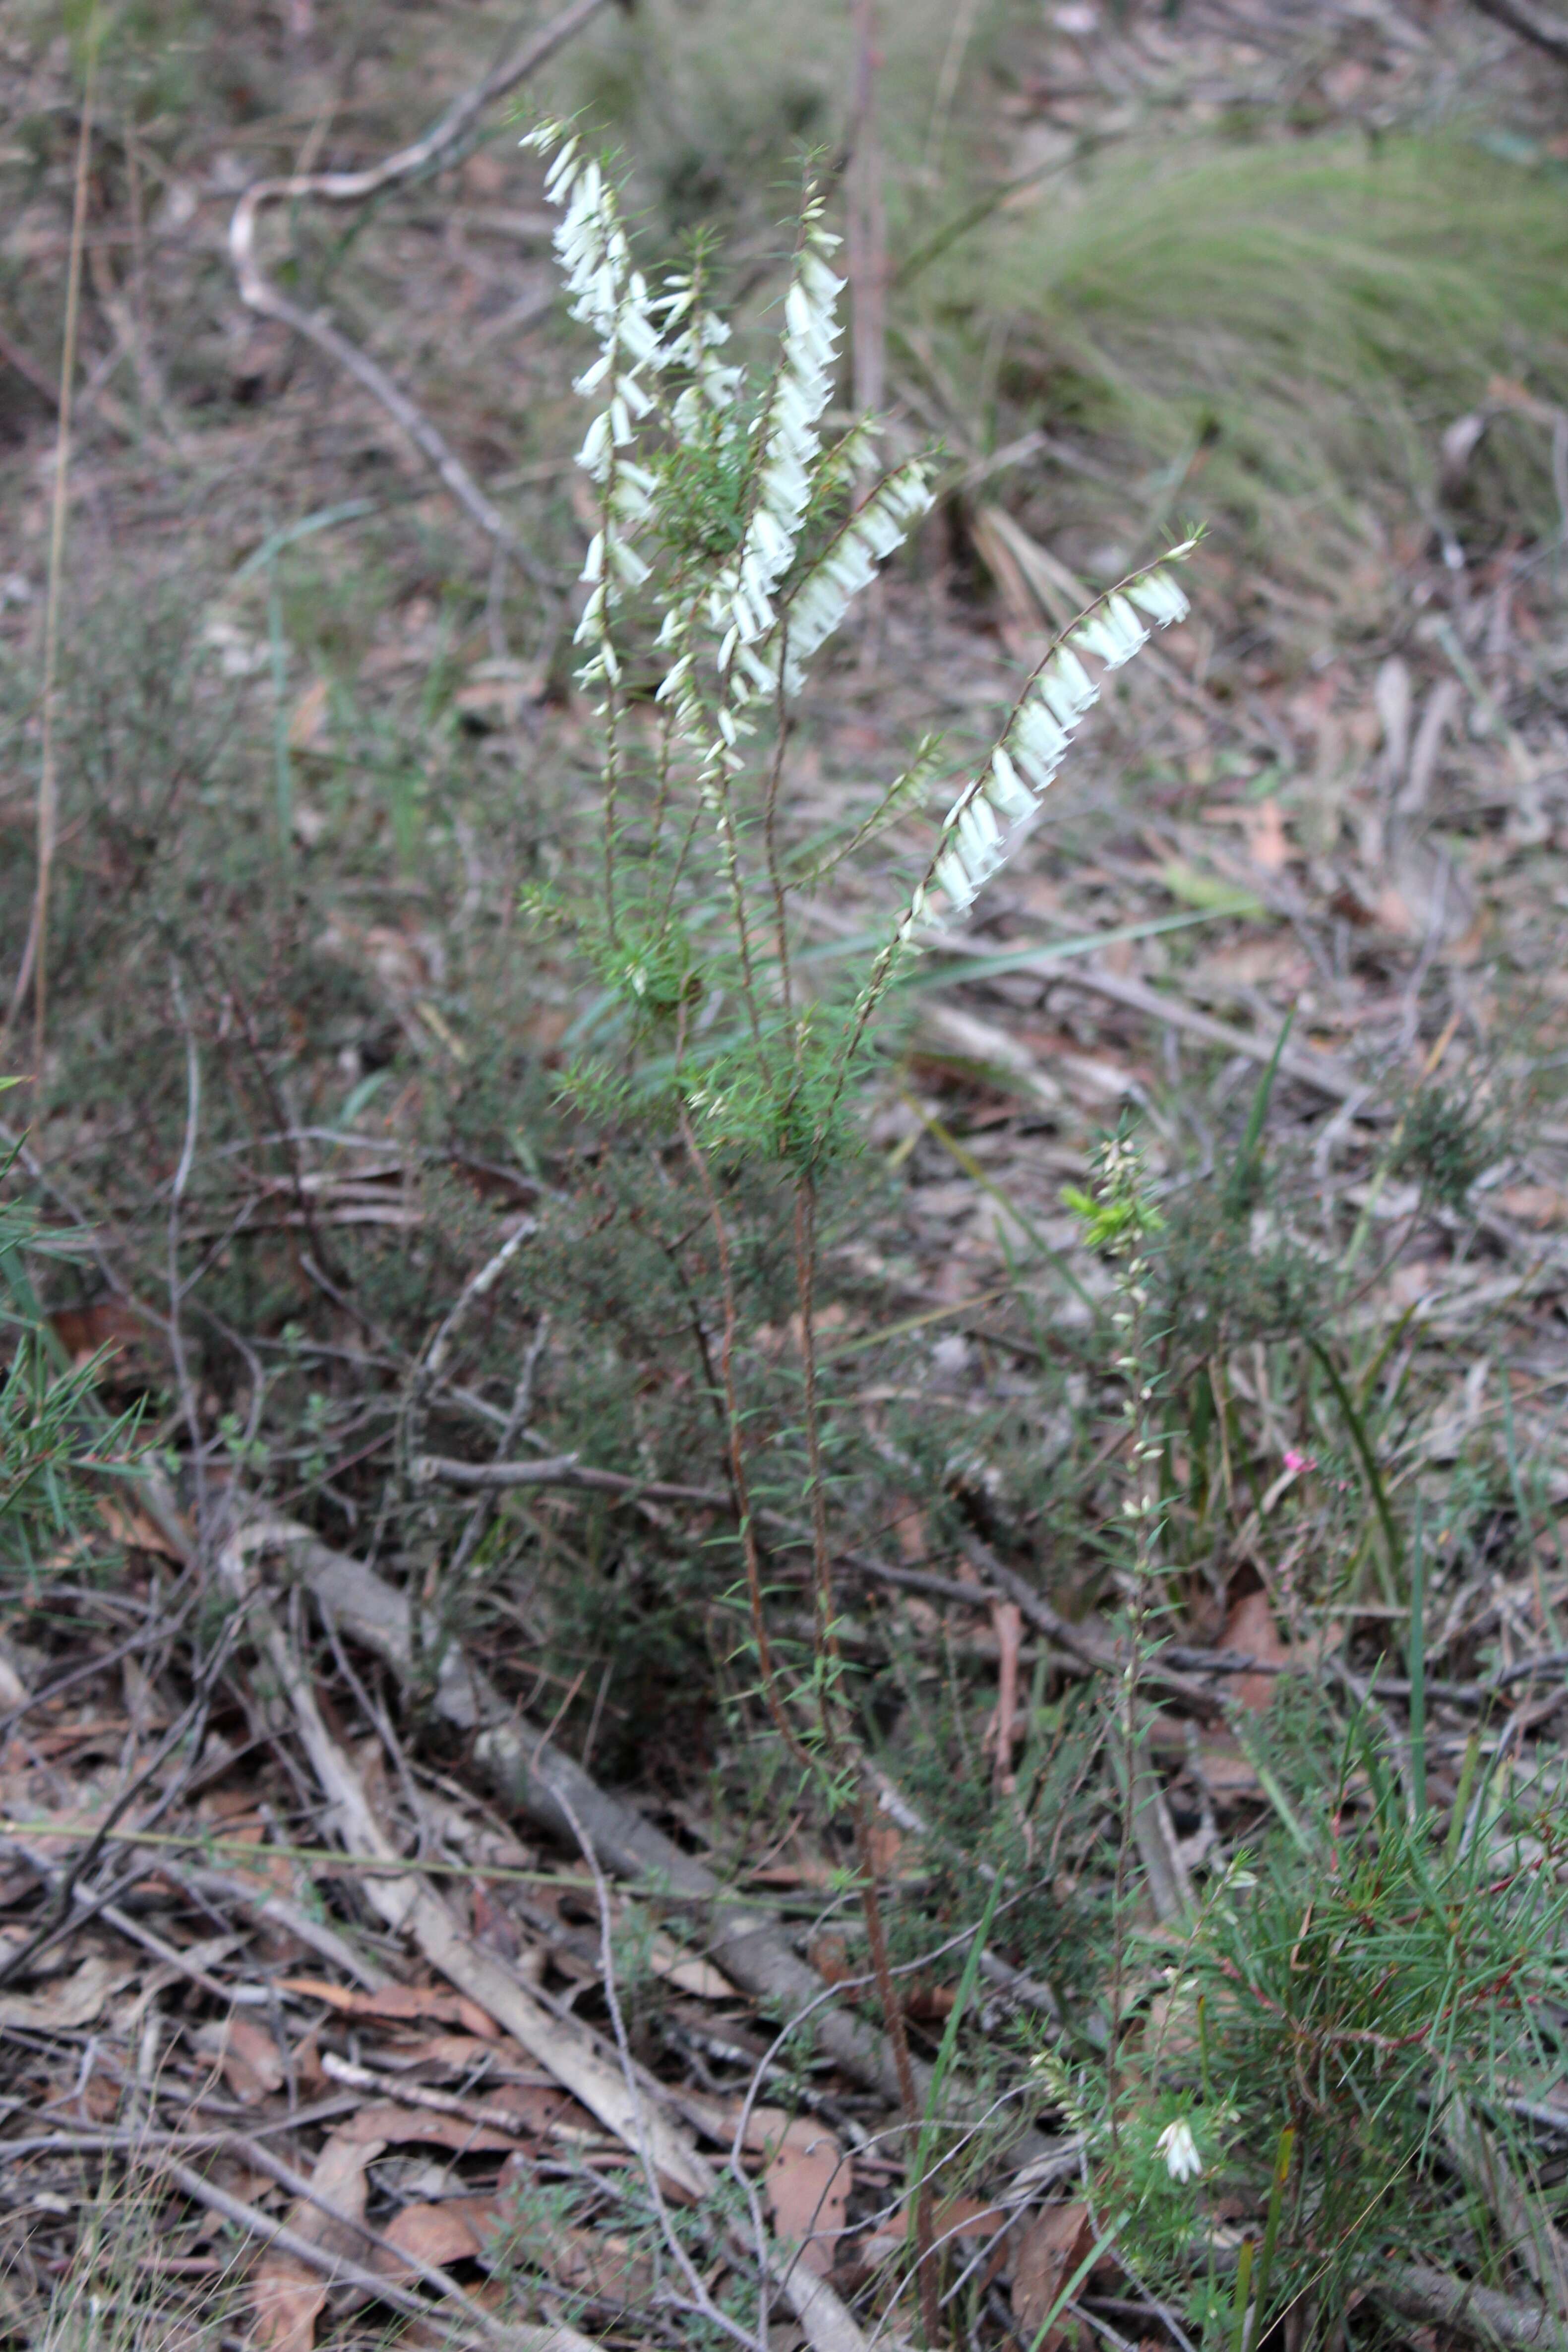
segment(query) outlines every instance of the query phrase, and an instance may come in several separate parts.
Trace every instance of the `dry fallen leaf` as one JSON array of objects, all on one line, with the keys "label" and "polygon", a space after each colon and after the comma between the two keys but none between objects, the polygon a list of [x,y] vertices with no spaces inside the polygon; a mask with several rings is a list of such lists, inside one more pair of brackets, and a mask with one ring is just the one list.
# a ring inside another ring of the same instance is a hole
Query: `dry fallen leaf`
[{"label": "dry fallen leaf", "polygon": [[382,2232],[391,2244],[417,2262],[444,2268],[455,2262],[473,2258],[480,2252],[481,2235],[473,2217],[478,2200],[457,2200],[435,2203],[411,2204],[403,2207]]},{"label": "dry fallen leaf", "polygon": [[1555,1187],[1545,1184],[1521,1183],[1500,1189],[1490,1195],[1490,1201],[1507,1215],[1538,1230],[1562,1225],[1568,1217],[1568,1201]]},{"label": "dry fallen leaf", "polygon": [[500,2030],[489,2014],[467,1997],[433,1987],[388,1986],[370,1992],[312,1978],[281,1979],[280,1990],[323,2001],[345,2015],[390,2020],[433,2020],[461,2025],[468,2032],[492,2043],[500,2038]]},{"label": "dry fallen leaf", "polygon": [[825,2277],[832,2268],[835,2243],[844,2231],[847,2201],[853,2180],[852,2167],[831,2131],[814,2117],[786,2116],[783,2110],[758,2108],[748,2120],[747,2146],[763,2150],[763,2184],[768,2205],[781,2236],[802,2245],[800,2266]]},{"label": "dry fallen leaf", "polygon": [[[365,2243],[351,2224],[364,2220],[367,2168],[385,2144],[351,2141],[345,2134],[333,2134],[319,2156],[310,2174],[310,2187],[331,2203],[349,2226],[336,2221],[303,2198],[289,2212],[288,2226],[297,2234],[337,2255],[363,2261]],[[252,2341],[258,2352],[313,2352],[316,2323],[327,2297],[329,2283],[297,2256],[275,2249],[264,2254],[250,2282],[250,2295],[254,2319]]]},{"label": "dry fallen leaf", "polygon": [[312,2352],[316,2321],[326,2301],[328,2284],[299,2257],[278,2251],[264,2257],[251,2282],[250,2295],[254,2322],[251,2341],[259,2352]]},{"label": "dry fallen leaf", "polygon": [[287,730],[288,747],[296,751],[318,748],[324,735],[331,685],[326,677],[318,677],[302,694],[289,716]]},{"label": "dry fallen leaf", "polygon": [[129,1548],[177,1561],[181,1557],[179,1549],[140,1507],[106,1496],[98,1500],[99,1514],[111,1537]]},{"label": "dry fallen leaf", "polygon": [[233,2015],[226,2021],[210,2022],[196,2029],[190,2037],[196,2049],[217,2061],[230,2091],[242,2105],[253,2105],[281,2087],[286,2078],[284,2066],[272,2034],[251,2020]]},{"label": "dry fallen leaf", "polygon": [[142,1366],[147,1362],[152,1328],[125,1300],[109,1297],[83,1307],[62,1308],[49,1318],[55,1335],[78,1368],[107,1350],[99,1377],[109,1380],[124,1375],[129,1359]]},{"label": "dry fallen leaf", "polygon": [[721,2000],[735,1998],[735,1988],[712,1963],[689,1951],[664,1934],[654,1935],[647,1958],[651,1974],[700,1999]]},{"label": "dry fallen leaf", "polygon": [[[1290,1662],[1291,1653],[1278,1633],[1268,1594],[1260,1589],[1245,1596],[1231,1608],[1224,1629],[1223,1646],[1240,1654],[1252,1656],[1266,1664],[1283,1666]],[[1265,1712],[1272,1703],[1279,1677],[1274,1674],[1239,1674],[1231,1683],[1231,1694],[1240,1705],[1254,1712]]]},{"label": "dry fallen leaf", "polygon": [[1023,2226],[1015,2257],[1012,2298],[1013,2314],[1023,2342],[1034,2352],[1055,2352],[1068,2333],[1063,2324],[1054,2325],[1041,2341],[1039,2336],[1063,2290],[1093,2246],[1094,2235],[1087,2205],[1079,2201],[1045,2209]]},{"label": "dry fallen leaf", "polygon": [[438,2067],[445,2074],[471,2078],[474,2068],[488,2064],[517,2074],[523,2083],[546,2087],[545,2079],[532,2071],[528,2056],[520,2044],[507,2037],[482,2040],[459,2032],[444,2032],[399,2040],[398,2056],[402,2064]]},{"label": "dry fallen leaf", "polygon": [[116,1969],[101,1955],[89,1955],[70,1975],[55,1979],[47,1989],[34,1994],[6,1994],[0,1997],[0,2027],[28,2029],[45,2032],[78,2030],[92,2023],[100,2015],[110,1993],[126,1981],[130,1971]]},{"label": "dry fallen leaf", "polygon": [[1289,864],[1291,850],[1280,805],[1271,795],[1255,803],[1224,804],[1205,808],[1203,813],[1208,822],[1233,824],[1240,827],[1249,862],[1264,872],[1279,873]]}]

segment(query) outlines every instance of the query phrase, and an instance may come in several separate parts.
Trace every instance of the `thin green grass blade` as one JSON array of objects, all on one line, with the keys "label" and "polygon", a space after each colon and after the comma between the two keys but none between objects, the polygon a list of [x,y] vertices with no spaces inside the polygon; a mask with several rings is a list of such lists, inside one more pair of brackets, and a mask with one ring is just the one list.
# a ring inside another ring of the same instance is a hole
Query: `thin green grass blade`
[{"label": "thin green grass blade", "polygon": [[1030,2340],[1026,2352],[1040,2352],[1062,2312],[1071,2302],[1098,2263],[1121,2233],[1131,2215],[1130,2208],[1114,2218],[1059,2291],[1050,2309]]},{"label": "thin green grass blade", "polygon": [[918,1104],[900,1088],[900,1097],[920,1118],[927,1132],[945,1150],[965,1174],[1005,1212],[1032,1245],[1092,1313],[1095,1301],[1063,1256],[1044,1237],[1031,1220],[1019,1209],[1005,1192],[988,1176],[977,1160],[944,1125],[922,1111]]},{"label": "thin green grass blade", "polygon": [[1410,1686],[1409,1713],[1409,1738],[1411,1770],[1411,1803],[1415,1825],[1424,1824],[1427,1812],[1425,1606],[1425,1553],[1420,1498],[1416,1500],[1411,1555],[1409,1634],[1407,1658]]},{"label": "thin green grass blade", "polygon": [[1480,1755],[1479,1733],[1472,1730],[1466,1744],[1445,1847],[1445,1860],[1450,1870],[1458,1860]]},{"label": "thin green grass blade", "polygon": [[1398,1605],[1400,1575],[1404,1563],[1403,1546],[1378,1466],[1362,1418],[1327,1348],[1315,1336],[1308,1335],[1307,1345],[1321,1369],[1335,1397],[1363,1471],[1384,1535],[1387,1554],[1385,1586],[1386,1597],[1392,1605]]},{"label": "thin green grass blade", "polygon": [[1295,2126],[1284,2126],[1278,2144],[1261,2252],[1258,2263],[1255,2298],[1260,2330],[1267,2311],[1267,2298],[1273,2268],[1285,2190],[1289,2176],[1295,2139]]},{"label": "thin green grass blade", "polygon": [[1247,1123],[1226,1188],[1229,1200],[1239,1204],[1244,1198],[1260,1158],[1264,1129],[1282,1054],[1293,1025],[1296,1008],[1292,1004],[1281,1026],[1272,1054],[1255,1089]]},{"label": "thin green grass blade", "polygon": [[1245,2352],[1254,2248],[1253,2240],[1245,2239],[1238,2251],[1230,2337],[1230,2352]]},{"label": "thin green grass blade", "polygon": [[[1204,908],[1011,950],[988,956],[961,956],[937,970],[916,968],[895,985],[910,993],[1025,969],[1040,962],[1091,954],[1108,946],[1140,940],[1246,914],[1256,905],[1252,899],[1237,895]],[[839,943],[844,947],[877,943],[879,935],[868,935],[861,941]],[[941,954],[942,942],[937,940],[923,943],[930,953]]]},{"label": "thin green grass blade", "polygon": [[978,1929],[971,1943],[932,2071],[921,2126],[920,2148],[915,2175],[917,2183],[925,2179],[930,2141],[934,2135],[943,2086],[953,2062],[959,2030],[978,1978],[981,1959],[1003,1891],[1004,1874],[998,1871],[991,1882]]}]

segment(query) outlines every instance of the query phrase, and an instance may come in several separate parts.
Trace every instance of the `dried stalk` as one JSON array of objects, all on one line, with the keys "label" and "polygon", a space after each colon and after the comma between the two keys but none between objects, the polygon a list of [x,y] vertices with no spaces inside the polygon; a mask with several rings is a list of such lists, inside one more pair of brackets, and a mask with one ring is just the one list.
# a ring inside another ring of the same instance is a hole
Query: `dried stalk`
[{"label": "dried stalk", "polygon": [[42,1084],[46,1029],[48,909],[58,825],[58,775],[55,730],[60,616],[68,500],[72,406],[100,24],[96,6],[89,25],[86,76],[78,145],[60,373],[45,624],[41,756],[37,803],[37,871],[34,903],[28,933],[0,1039],[7,1041],[30,982],[34,990],[34,1097]]},{"label": "dried stalk", "polygon": [[881,159],[875,112],[879,63],[876,0],[852,0],[853,86],[847,257],[852,304],[853,404],[858,413],[875,415],[881,409],[885,385],[887,250]]}]

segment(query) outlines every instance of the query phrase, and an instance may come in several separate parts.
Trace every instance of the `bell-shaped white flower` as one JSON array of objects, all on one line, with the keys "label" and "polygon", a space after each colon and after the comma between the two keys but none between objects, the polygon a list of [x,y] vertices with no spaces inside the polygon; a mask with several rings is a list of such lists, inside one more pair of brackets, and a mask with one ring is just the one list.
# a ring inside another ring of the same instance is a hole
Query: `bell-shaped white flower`
[{"label": "bell-shaped white flower", "polygon": [[1202,2159],[1189,2122],[1184,2116],[1167,2126],[1159,2136],[1156,2147],[1165,2162],[1171,2179],[1183,2183],[1199,2178],[1203,2170]]}]

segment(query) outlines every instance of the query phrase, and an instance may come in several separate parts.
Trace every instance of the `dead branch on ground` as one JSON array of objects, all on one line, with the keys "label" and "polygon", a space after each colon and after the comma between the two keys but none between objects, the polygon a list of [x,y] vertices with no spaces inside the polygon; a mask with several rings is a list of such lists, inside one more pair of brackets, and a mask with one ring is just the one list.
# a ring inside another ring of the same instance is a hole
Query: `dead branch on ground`
[{"label": "dead branch on ground", "polygon": [[521,84],[601,12],[608,0],[576,0],[458,98],[422,137],[371,167],[356,172],[309,173],[257,182],[241,195],[230,222],[228,243],[238,291],[247,308],[298,332],[368,390],[394,419],[457,501],[488,536],[538,580],[542,574],[518,536],[437,427],[381,366],[325,317],[293,301],[263,273],[255,252],[258,216],[269,205],[314,199],[333,204],[358,204],[453,159],[487,108]]}]

